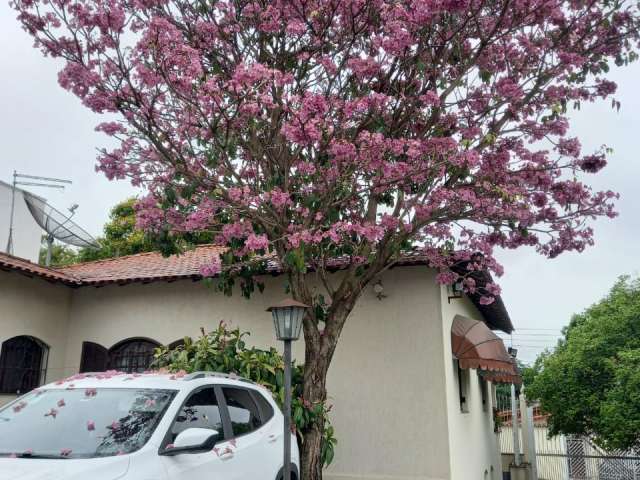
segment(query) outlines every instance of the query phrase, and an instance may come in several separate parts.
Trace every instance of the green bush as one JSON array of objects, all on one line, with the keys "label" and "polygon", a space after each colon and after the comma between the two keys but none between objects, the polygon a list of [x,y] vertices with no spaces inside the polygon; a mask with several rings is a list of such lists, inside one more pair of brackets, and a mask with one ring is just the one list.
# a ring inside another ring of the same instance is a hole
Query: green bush
[{"label": "green bush", "polygon": [[[184,344],[172,349],[163,346],[156,351],[155,367],[166,368],[173,372],[184,371],[188,373],[199,371],[211,371],[238,375],[262,385],[271,391],[278,405],[282,406],[284,397],[284,360],[275,348],[264,350],[247,346],[244,339],[250,333],[230,328],[222,321],[217,329],[209,333],[202,330],[202,334],[196,341],[188,337],[184,337]],[[292,411],[293,423],[299,444],[304,442],[304,435],[319,416],[323,416],[325,425],[322,449],[323,465],[327,466],[332,462],[337,441],[334,435],[334,430],[328,418],[329,407],[325,403],[311,404],[303,399],[303,366],[294,364],[292,375],[293,398],[292,403]]]}]

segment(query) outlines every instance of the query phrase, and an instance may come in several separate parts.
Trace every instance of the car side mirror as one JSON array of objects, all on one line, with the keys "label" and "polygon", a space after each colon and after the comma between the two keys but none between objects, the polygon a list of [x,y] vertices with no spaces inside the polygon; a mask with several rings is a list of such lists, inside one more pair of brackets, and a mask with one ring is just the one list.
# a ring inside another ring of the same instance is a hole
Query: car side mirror
[{"label": "car side mirror", "polygon": [[160,455],[171,456],[190,453],[202,453],[212,450],[218,438],[219,433],[215,430],[202,428],[188,428],[178,434],[173,444],[167,446],[164,450],[160,452]]}]

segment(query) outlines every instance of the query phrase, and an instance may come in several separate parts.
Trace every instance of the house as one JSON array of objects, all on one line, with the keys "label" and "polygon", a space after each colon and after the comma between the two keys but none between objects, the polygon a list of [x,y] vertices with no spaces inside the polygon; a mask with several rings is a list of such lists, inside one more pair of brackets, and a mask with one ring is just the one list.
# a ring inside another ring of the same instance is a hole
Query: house
[{"label": "house", "polygon": [[[493,422],[494,395],[491,381],[510,381],[507,370],[499,368],[511,362],[500,340],[490,329],[511,331],[513,327],[500,297],[492,305],[481,305],[478,299],[453,292],[435,282],[435,271],[427,267],[422,257],[408,256],[380,277],[385,296],[377,295],[372,288],[364,292],[346,324],[329,374],[328,388],[333,407],[331,415],[339,441],[335,460],[325,475],[330,480],[435,480],[484,480],[501,478],[500,459]],[[0,388],[6,401],[28,388],[81,371],[90,371],[103,367],[133,371],[147,368],[155,346],[172,343],[186,335],[197,336],[200,328],[213,329],[222,319],[251,333],[249,341],[260,347],[277,345],[267,307],[282,299],[284,280],[276,264],[270,267],[272,274],[264,277],[266,290],[248,301],[240,295],[228,297],[213,291],[200,281],[200,267],[221,253],[221,248],[209,244],[169,259],[150,253],[86,263],[59,269],[46,268],[12,256],[0,255]],[[293,355],[303,359],[303,342],[296,342]]]},{"label": "house", "polygon": [[[35,221],[30,212],[24,199],[26,192],[16,187],[14,195],[13,186],[0,180],[0,251],[14,254],[20,257],[25,258],[34,262],[38,261],[41,242],[42,229]],[[11,216],[12,202],[14,206],[12,241],[12,250],[10,253],[7,249],[11,222]],[[42,200],[39,198],[31,194],[34,199]]]}]

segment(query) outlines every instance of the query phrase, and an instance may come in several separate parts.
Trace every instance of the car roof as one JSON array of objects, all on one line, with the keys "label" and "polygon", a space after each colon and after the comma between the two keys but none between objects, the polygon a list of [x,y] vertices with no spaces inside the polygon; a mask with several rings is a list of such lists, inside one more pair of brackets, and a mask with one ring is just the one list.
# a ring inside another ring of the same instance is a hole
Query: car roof
[{"label": "car roof", "polygon": [[105,388],[120,388],[124,389],[139,388],[167,389],[180,391],[185,390],[189,391],[196,387],[214,384],[248,387],[260,390],[266,390],[265,387],[235,375],[215,372],[196,372],[189,374],[183,372],[171,373],[163,371],[139,373],[131,373],[112,371],[107,372],[81,373],[48,384],[39,388],[39,390]]}]

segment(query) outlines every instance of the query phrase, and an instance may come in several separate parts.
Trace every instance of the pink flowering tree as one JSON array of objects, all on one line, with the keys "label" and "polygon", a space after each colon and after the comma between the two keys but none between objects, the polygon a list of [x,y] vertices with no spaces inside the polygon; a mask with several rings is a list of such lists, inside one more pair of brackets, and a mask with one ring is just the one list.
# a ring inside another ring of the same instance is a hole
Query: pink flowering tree
[{"label": "pink flowering tree", "polygon": [[[364,288],[410,250],[423,256],[438,272],[439,283],[462,282],[464,288],[489,304],[500,289],[493,282],[479,287],[469,273],[483,268],[501,274],[493,249],[530,246],[546,257],[582,250],[593,242],[589,221],[599,216],[614,216],[615,192],[591,190],[586,179],[606,165],[606,150],[583,153],[578,138],[570,138],[568,112],[584,103],[606,98],[617,108],[616,85],[607,79],[608,67],[636,59],[639,19],[636,2],[622,0],[116,0],[14,0],[20,21],[46,55],[65,60],[58,81],[92,110],[108,117],[97,129],[119,141],[118,148],[101,151],[97,168],[111,179],[129,179],[149,192],[138,206],[139,225],[168,239],[178,231],[211,231],[229,251],[202,273],[219,278],[223,289],[229,290],[238,276],[245,295],[252,292],[268,255],[280,263],[294,298],[315,306],[303,322],[306,347],[304,397],[312,404],[326,401],[326,376],[345,321]],[[302,477],[308,480],[320,478],[321,418],[305,434]],[[330,272],[339,265],[344,270],[338,277]],[[311,289],[318,282],[322,292]]]}]

